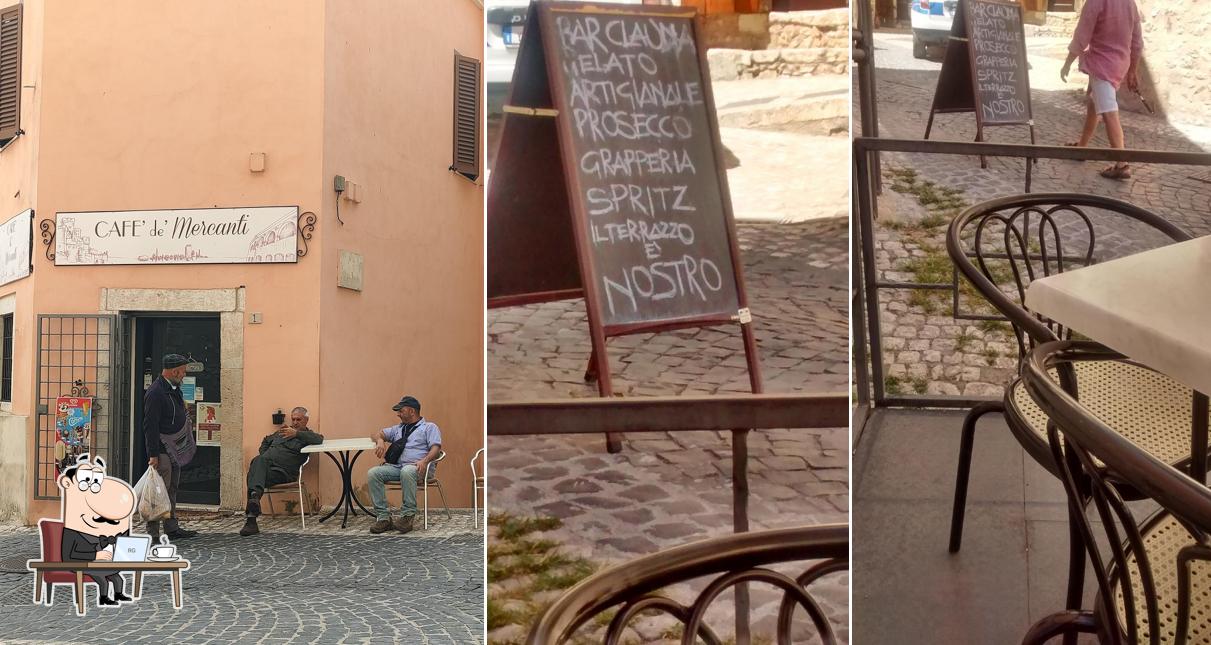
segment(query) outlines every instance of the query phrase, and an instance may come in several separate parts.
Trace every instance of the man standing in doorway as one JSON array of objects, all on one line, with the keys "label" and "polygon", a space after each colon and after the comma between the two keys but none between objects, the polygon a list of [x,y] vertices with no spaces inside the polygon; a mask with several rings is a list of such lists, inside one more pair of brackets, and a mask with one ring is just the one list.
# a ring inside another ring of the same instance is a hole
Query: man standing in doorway
[{"label": "man standing in doorway", "polygon": [[[420,476],[433,477],[441,445],[441,435],[437,425],[420,417],[420,402],[412,396],[405,396],[392,408],[402,423],[381,430],[370,437],[376,444],[375,454],[386,462],[368,470],[368,484],[377,520],[369,532],[376,534],[383,533],[393,527],[403,534],[411,531],[413,519],[417,511],[416,500],[417,486]],[[385,484],[394,481],[400,482],[402,491],[401,515],[392,522],[387,504]]]},{"label": "man standing in doorway", "polygon": [[[164,523],[165,534],[172,539],[190,538],[197,535],[196,531],[187,530],[179,526],[175,510],[182,466],[188,463],[188,458],[192,458],[192,450],[180,449],[175,445],[167,445],[187,429],[188,419],[186,407],[180,388],[189,360],[180,354],[166,354],[162,360],[162,373],[145,392],[142,428],[149,467],[154,468],[164,481],[170,498],[171,506],[170,516]],[[160,520],[148,521],[147,531],[152,537],[153,544],[159,542]],[[188,446],[194,445],[190,439]]]},{"label": "man standing in doorway", "polygon": [[[1143,46],[1140,16],[1134,0],[1086,0],[1070,45],[1067,59],[1061,71],[1061,79],[1066,82],[1073,60],[1080,59],[1079,69],[1090,77],[1086,100],[1087,112],[1082,134],[1078,141],[1066,145],[1083,147],[1088,145],[1094,135],[1099,115],[1103,121],[1111,147],[1125,149],[1124,135],[1118,109],[1116,93],[1124,78],[1131,90],[1139,92],[1138,65]],[[1101,171],[1103,177],[1124,181],[1132,176],[1128,163],[1119,162]]]},{"label": "man standing in doorway", "polygon": [[260,500],[266,488],[285,483],[297,481],[300,468],[308,459],[301,451],[305,446],[323,443],[324,437],[308,428],[309,414],[307,409],[300,406],[291,410],[290,423],[264,438],[260,447],[258,455],[251,460],[247,478],[248,496],[245,524],[239,535],[248,536],[261,532],[256,519],[261,513]]}]

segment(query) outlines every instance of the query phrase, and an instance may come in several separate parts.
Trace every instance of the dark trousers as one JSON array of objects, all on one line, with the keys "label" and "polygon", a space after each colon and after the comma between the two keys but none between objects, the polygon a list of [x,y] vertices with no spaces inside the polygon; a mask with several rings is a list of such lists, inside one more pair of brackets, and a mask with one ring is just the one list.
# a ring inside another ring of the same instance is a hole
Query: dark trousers
[{"label": "dark trousers", "polygon": [[109,596],[107,583],[113,584],[114,593],[124,593],[124,580],[119,572],[115,572],[107,576],[102,577],[95,574],[85,574],[98,584],[99,592],[99,597],[105,596]]},{"label": "dark trousers", "polygon": [[248,504],[246,510],[246,516],[255,517],[260,515],[259,498],[264,489],[280,484],[296,481],[296,473],[291,473],[282,468],[277,466],[267,459],[259,455],[251,460],[247,477],[248,495]]},{"label": "dark trousers", "polygon": [[[164,521],[164,533],[170,533],[176,531],[179,527],[176,512],[177,495],[181,474],[181,468],[171,458],[168,454],[162,452],[158,457],[158,464],[156,470],[165,483],[171,504],[171,510],[170,517]],[[147,522],[147,530],[149,534],[156,535],[160,534],[160,520],[155,520]]]}]

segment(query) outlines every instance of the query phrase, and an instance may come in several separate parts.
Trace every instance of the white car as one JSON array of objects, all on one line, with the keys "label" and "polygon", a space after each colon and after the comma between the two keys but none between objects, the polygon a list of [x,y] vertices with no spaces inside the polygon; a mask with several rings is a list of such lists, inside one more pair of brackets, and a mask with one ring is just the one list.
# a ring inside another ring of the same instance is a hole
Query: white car
[{"label": "white car", "polygon": [[951,29],[954,16],[957,10],[958,0],[910,0],[911,8],[911,22],[913,37],[913,57],[919,59],[926,58],[927,48],[930,45],[946,46]]},{"label": "white car", "polygon": [[[499,114],[507,96],[519,47],[524,30],[530,0],[488,0],[485,4],[485,48],[484,59],[486,90],[486,106],[488,114]],[[597,0],[604,3],[629,4],[641,4],[643,0]]]}]

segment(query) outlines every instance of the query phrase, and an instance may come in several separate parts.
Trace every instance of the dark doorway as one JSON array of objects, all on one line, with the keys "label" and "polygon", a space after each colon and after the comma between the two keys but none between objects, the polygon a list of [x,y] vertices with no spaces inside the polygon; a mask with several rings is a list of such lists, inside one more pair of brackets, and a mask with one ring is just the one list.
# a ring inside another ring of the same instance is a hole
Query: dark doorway
[{"label": "dark doorway", "polygon": [[[168,353],[177,353],[193,359],[182,388],[190,415],[190,425],[196,429],[196,402],[221,403],[220,362],[220,321],[217,316],[207,315],[140,315],[134,316],[132,325],[134,352],[130,371],[132,398],[132,481],[137,481],[146,469],[148,460],[142,434],[143,408],[143,392],[161,374],[161,357]],[[182,471],[177,503],[210,505],[218,505],[220,500],[220,447],[200,442],[194,459]]]}]

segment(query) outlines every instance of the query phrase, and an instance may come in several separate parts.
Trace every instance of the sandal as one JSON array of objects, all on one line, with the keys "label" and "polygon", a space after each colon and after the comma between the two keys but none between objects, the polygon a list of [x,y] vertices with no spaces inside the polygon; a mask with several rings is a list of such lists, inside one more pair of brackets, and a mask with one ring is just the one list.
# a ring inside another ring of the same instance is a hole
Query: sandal
[{"label": "sandal", "polygon": [[1102,170],[1099,174],[1103,177],[1120,181],[1130,179],[1132,175],[1129,164],[1116,164]]}]

